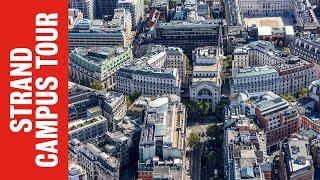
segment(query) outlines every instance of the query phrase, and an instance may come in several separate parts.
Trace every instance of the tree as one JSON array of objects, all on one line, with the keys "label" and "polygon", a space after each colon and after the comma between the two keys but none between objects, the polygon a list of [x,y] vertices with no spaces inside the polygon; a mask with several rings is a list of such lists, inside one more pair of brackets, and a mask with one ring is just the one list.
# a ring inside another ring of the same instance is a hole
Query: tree
[{"label": "tree", "polygon": [[221,102],[215,106],[215,113],[217,122],[221,122],[222,120],[222,115],[225,105],[228,105],[229,104],[229,100],[221,100]]},{"label": "tree", "polygon": [[90,88],[98,90],[102,90],[102,86],[101,82],[94,80],[94,81],[90,83]]},{"label": "tree", "polygon": [[304,98],[308,97],[308,89],[307,88],[303,88],[299,90],[298,95],[299,98]]},{"label": "tree", "polygon": [[194,119],[198,119],[199,117],[199,110],[197,106],[197,102],[190,100],[186,99],[182,99],[182,103],[186,106],[188,117],[188,122],[190,122]]},{"label": "tree", "polygon": [[290,54],[291,52],[289,48],[287,47],[285,47],[281,50],[286,54]]},{"label": "tree", "polygon": [[226,57],[226,58],[221,61],[223,61],[222,66],[223,64],[223,70],[226,70],[231,68],[232,66],[232,57]]},{"label": "tree", "polygon": [[188,57],[184,55],[186,67],[187,70],[191,70],[191,68],[190,61]]},{"label": "tree", "polygon": [[279,164],[278,166],[279,170],[279,174],[280,180],[284,180],[287,179],[287,174],[285,166],[285,162],[283,153],[281,151],[279,154]]},{"label": "tree", "polygon": [[193,148],[199,144],[200,142],[200,138],[199,134],[195,133],[190,133],[189,137],[188,138],[188,146],[192,148]]},{"label": "tree", "polygon": [[290,102],[291,101],[295,101],[295,97],[293,95],[289,94],[284,94],[286,95],[282,95],[281,97],[286,100]]},{"label": "tree", "polygon": [[199,115],[203,117],[207,117],[209,113],[210,107],[210,103],[203,101],[198,101],[196,105],[198,109]]},{"label": "tree", "polygon": [[131,101],[132,102],[133,102],[137,99],[143,94],[140,92],[135,91],[132,95],[129,96],[129,98]]},{"label": "tree", "polygon": [[206,134],[208,138],[218,138],[218,137],[223,135],[223,131],[221,127],[215,124],[213,125],[209,125],[206,130]]},{"label": "tree", "polygon": [[223,172],[223,158],[222,151],[213,151],[208,154],[208,161],[209,169],[214,170],[214,169],[218,169],[218,173],[220,177],[223,174],[219,174]]},{"label": "tree", "polygon": [[130,98],[128,97],[130,96],[125,96],[127,105],[127,109],[128,108],[132,105],[132,102]]},{"label": "tree", "polygon": [[221,151],[213,151],[208,154],[208,159],[209,165],[214,166],[212,167],[216,167],[220,165],[221,165],[222,159],[222,155]]}]

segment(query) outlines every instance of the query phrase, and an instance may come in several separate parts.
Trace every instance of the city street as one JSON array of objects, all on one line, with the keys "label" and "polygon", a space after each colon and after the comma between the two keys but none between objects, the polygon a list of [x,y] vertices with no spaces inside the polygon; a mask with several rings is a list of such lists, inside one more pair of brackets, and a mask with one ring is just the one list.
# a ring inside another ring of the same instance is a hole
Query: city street
[{"label": "city street", "polygon": [[201,178],[201,154],[203,147],[203,143],[205,140],[205,138],[204,133],[206,132],[206,128],[211,124],[201,124],[197,123],[187,127],[187,133],[186,138],[187,140],[191,133],[196,133],[200,135],[200,144],[193,149],[193,151],[189,146],[187,149],[188,152],[186,156],[186,160],[185,177],[186,180],[192,179],[193,180],[200,180]]}]

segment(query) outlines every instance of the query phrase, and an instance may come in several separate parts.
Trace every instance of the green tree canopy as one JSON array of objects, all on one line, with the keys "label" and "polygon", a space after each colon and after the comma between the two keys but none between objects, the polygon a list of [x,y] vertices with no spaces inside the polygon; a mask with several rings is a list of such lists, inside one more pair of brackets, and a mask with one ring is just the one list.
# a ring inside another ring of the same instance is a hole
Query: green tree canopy
[{"label": "green tree canopy", "polygon": [[140,92],[135,91],[132,95],[129,96],[129,98],[131,101],[132,102],[133,102],[137,99],[143,94]]},{"label": "green tree canopy", "polygon": [[286,95],[282,95],[281,97],[286,100],[290,102],[291,101],[295,101],[295,97],[293,95],[289,94],[284,94]]},{"label": "green tree canopy", "polygon": [[90,83],[90,88],[98,90],[102,90],[102,86],[101,82],[94,80],[94,81]]},{"label": "green tree canopy", "polygon": [[126,98],[127,108],[129,108],[132,104],[132,102],[130,98],[129,97],[129,96],[124,97]]},{"label": "green tree canopy", "polygon": [[206,133],[207,137],[212,138],[216,138],[223,135],[223,131],[221,127],[215,124],[213,125],[209,125],[206,130]]},{"label": "green tree canopy", "polygon": [[200,138],[199,134],[195,133],[191,133],[188,138],[188,146],[192,148],[193,148],[199,144],[200,142]]},{"label": "green tree canopy", "polygon": [[299,90],[298,95],[299,98],[304,98],[308,97],[308,88],[303,88]]},{"label": "green tree canopy", "polygon": [[205,117],[207,117],[209,114],[210,107],[210,103],[203,101],[198,101],[196,104],[196,106],[199,112],[200,116]]},{"label": "green tree canopy", "polygon": [[289,54],[291,53],[290,49],[288,47],[284,47],[282,50],[284,53]]}]

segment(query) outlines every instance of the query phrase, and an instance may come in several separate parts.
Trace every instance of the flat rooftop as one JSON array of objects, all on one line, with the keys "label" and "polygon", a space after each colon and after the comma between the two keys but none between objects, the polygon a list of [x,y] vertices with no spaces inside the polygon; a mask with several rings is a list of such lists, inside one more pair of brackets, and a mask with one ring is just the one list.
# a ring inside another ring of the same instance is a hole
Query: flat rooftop
[{"label": "flat rooftop", "polygon": [[197,65],[193,67],[193,72],[216,72],[218,69],[218,65],[216,64],[212,64],[214,65],[202,65],[204,66],[200,65]]},{"label": "flat rooftop", "polygon": [[296,138],[289,140],[289,145],[291,158],[290,165],[291,163],[290,169],[293,171],[297,171],[306,167],[311,166],[311,162],[310,161],[311,157],[308,152],[307,145],[309,144],[307,140],[301,140]]},{"label": "flat rooftop", "polygon": [[252,77],[262,75],[268,74],[277,73],[276,68],[275,70],[272,66],[266,65],[262,66],[260,66],[245,68],[234,68],[232,71],[232,76],[237,78],[246,77]]},{"label": "flat rooftop", "polygon": [[261,17],[257,18],[244,18],[245,24],[250,27],[254,25],[259,26],[268,26],[274,28],[280,28],[284,27],[284,23],[282,17]]},{"label": "flat rooftop", "polygon": [[121,55],[127,49],[123,47],[111,46],[106,46],[104,47],[80,47],[75,49],[72,53],[76,54],[84,58],[89,62],[93,64],[98,64],[98,65],[113,58]]}]

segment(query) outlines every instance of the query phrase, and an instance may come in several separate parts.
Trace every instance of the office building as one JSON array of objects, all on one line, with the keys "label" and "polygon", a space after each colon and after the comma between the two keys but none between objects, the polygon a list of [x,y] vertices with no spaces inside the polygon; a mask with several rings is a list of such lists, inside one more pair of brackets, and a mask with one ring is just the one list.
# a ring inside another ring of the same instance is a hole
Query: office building
[{"label": "office building", "polygon": [[68,172],[69,172],[68,174],[69,178],[67,179],[72,180],[87,180],[87,178],[86,171],[82,169],[83,168],[78,165],[72,162],[69,162]]},{"label": "office building", "polygon": [[[252,90],[248,92],[256,92],[269,90],[280,95],[288,94],[297,95],[302,88],[307,87],[310,83],[316,79],[315,67],[314,63],[306,61],[300,57],[289,55],[276,49],[271,42],[265,41],[256,41],[242,47],[237,48],[233,53],[234,60],[232,64],[233,71],[232,71],[234,79],[231,82],[231,93],[234,93],[235,87],[237,92],[245,92],[246,88],[242,90],[241,87],[237,87],[237,83],[246,86]],[[237,80],[238,77],[244,77],[244,80]],[[253,88],[249,87],[250,82],[254,84]],[[261,87],[254,83],[260,83]]]},{"label": "office building", "polygon": [[272,67],[273,66],[266,65],[264,66],[249,67],[243,68],[236,68],[232,69],[232,80],[230,80],[230,93],[232,94],[248,92],[250,93],[252,92],[271,91],[277,93],[278,91],[278,84],[279,78],[277,70]]},{"label": "office building", "polygon": [[239,47],[234,50],[233,57],[234,59],[232,63],[232,68],[245,67],[251,66],[272,65],[277,64],[281,60],[282,52],[276,50],[276,49],[272,43],[268,41],[263,41],[259,40],[261,41],[255,41],[241,47]]},{"label": "office building", "polygon": [[99,147],[104,147],[106,152],[118,158],[119,162],[119,166],[121,170],[125,170],[129,166],[130,162],[130,155],[131,149],[133,145],[132,139],[120,131],[116,131],[112,132],[109,131],[107,132],[97,138],[98,139]]},{"label": "office building", "polygon": [[126,95],[131,95],[135,93],[135,92],[139,92],[144,95],[153,95],[151,96],[166,94],[175,94],[180,95],[181,87],[180,81],[177,69],[173,69],[169,68],[165,69],[155,68],[145,68],[129,67],[125,67],[119,69],[116,73],[115,86],[115,90],[122,93]]},{"label": "office building", "polygon": [[320,78],[320,48],[319,39],[316,35],[315,37],[309,36],[311,37],[298,37],[294,39],[289,46],[290,49],[292,54],[297,55],[311,62],[315,63],[316,71],[317,72],[316,74],[317,78]]},{"label": "office building", "polygon": [[95,8],[94,0],[69,0],[69,8],[74,9],[78,9],[83,13],[83,17],[87,19],[92,19],[94,18],[94,14]]},{"label": "office building", "polygon": [[180,95],[181,87],[181,81],[185,79],[186,73],[186,58],[181,49],[173,47],[152,46],[148,52],[143,56],[139,58],[134,59],[132,64],[125,67],[121,68],[116,72],[115,85],[115,90],[119,92],[123,93],[127,95],[131,95],[136,92],[140,92],[144,95],[153,95],[151,96],[166,94],[175,94]]},{"label": "office building", "polygon": [[319,27],[319,23],[316,17],[311,4],[309,0],[278,0],[274,1],[270,0],[263,1],[255,0],[240,0],[238,1],[225,1],[225,8],[228,25],[231,26],[231,29],[236,29],[240,30],[244,28],[244,26],[249,24],[243,23],[245,17],[247,19],[266,17],[280,17],[284,18],[292,17],[294,25],[299,30],[315,31]]},{"label": "office building", "polygon": [[80,19],[83,19],[83,15],[81,11],[78,9],[68,9],[68,27],[73,27],[75,22]]},{"label": "office building", "polygon": [[69,82],[69,103],[68,107],[69,111],[68,115],[69,115],[69,123],[80,120],[81,121],[94,118],[101,115],[108,120],[108,126],[109,130],[113,129],[118,122],[125,116],[127,108],[126,105],[126,100],[124,95],[120,93],[111,91],[107,92],[99,92],[95,90],[73,83]]},{"label": "office building", "polygon": [[184,151],[185,145],[186,115],[186,110],[184,105],[180,101],[180,97],[173,95],[167,95],[152,99],[149,102],[146,110],[145,121],[142,131],[139,147],[138,177],[142,179],[152,179],[161,176],[161,172],[164,172],[165,177],[172,179],[184,179],[184,172],[183,174],[184,167],[183,160],[185,155]]},{"label": "office building", "polygon": [[228,25],[228,27],[230,31],[235,30],[243,30],[245,26],[245,23],[243,19],[243,14],[242,16],[241,10],[239,6],[239,4],[237,0],[224,0],[224,5],[226,16],[226,21]]},{"label": "office building", "polygon": [[316,109],[319,110],[320,110],[320,80],[317,80],[313,81],[309,87],[309,94],[308,94],[310,98],[314,100],[316,104]]},{"label": "office building", "polygon": [[84,48],[77,48],[70,53],[69,60],[69,79],[78,82],[87,86],[89,86],[93,83],[97,83],[101,85],[101,88],[109,90],[114,89],[114,75],[117,70],[130,62],[132,59],[131,49],[125,47],[107,46],[106,47]]},{"label": "office building", "polygon": [[231,180],[244,179],[267,180],[271,180],[271,173],[272,167],[269,162],[269,157],[267,154],[265,136],[263,132],[256,129],[249,129],[254,127],[252,120],[246,119],[239,119],[236,124],[236,127],[226,129],[225,136],[224,156],[225,162],[225,171],[226,179]]},{"label": "office building", "polygon": [[218,45],[220,40],[219,35],[223,36],[225,32],[226,33],[223,25],[221,22],[213,20],[206,20],[202,21],[179,21],[163,22],[159,22],[155,25],[154,32],[150,35],[151,39],[154,43],[159,44],[166,46],[180,47],[191,58],[192,51],[196,48],[206,46],[213,46]]},{"label": "office building", "polygon": [[107,131],[108,125],[108,120],[102,116],[98,116],[91,119],[84,120],[80,120],[74,121],[69,123],[68,128],[69,126],[69,131],[68,133],[69,139],[73,139],[75,138],[81,141],[86,141],[96,137],[99,135],[100,135]]},{"label": "office building", "polygon": [[166,68],[176,68],[178,71],[179,77],[182,85],[183,84],[184,84],[186,80],[185,78],[186,76],[187,58],[181,48],[173,47],[167,47],[169,48],[165,48],[166,58],[164,66]]},{"label": "office building", "polygon": [[256,0],[252,1],[246,0],[239,0],[239,7],[241,10],[243,16],[248,17],[252,17],[271,16],[284,16],[294,12],[293,11],[294,6],[291,0],[280,0],[274,1],[268,0],[265,2],[260,1]]},{"label": "office building", "polygon": [[92,144],[88,143],[81,146],[78,155],[78,163],[87,173],[88,180],[101,179],[101,180],[114,179],[119,179],[120,175],[119,174],[119,164],[118,159],[113,156],[111,156],[102,151]]},{"label": "office building", "polygon": [[309,31],[313,31],[317,29],[320,26],[318,21],[317,17],[314,12],[314,9],[311,4],[309,0],[295,0],[293,1],[294,11],[294,15],[296,22],[295,26],[302,30]]},{"label": "office building", "polygon": [[310,179],[314,179],[314,173],[313,162],[311,154],[311,147],[308,140],[300,139],[296,137],[291,137],[293,138],[286,139],[283,143],[283,147],[282,147],[284,154],[285,167],[287,172],[287,178],[291,180]]},{"label": "office building", "polygon": [[297,37],[292,42],[289,47],[290,47],[291,53],[295,54],[300,56],[307,60],[311,61],[315,63],[320,64],[320,44],[318,40],[318,37]]},{"label": "office building", "polygon": [[113,18],[109,24],[110,25],[119,26],[123,28],[125,33],[126,33],[126,36],[131,36],[132,26],[132,16],[129,10],[122,8],[117,8],[114,10],[114,14]]},{"label": "office building", "polygon": [[258,120],[259,125],[265,130],[266,136],[267,148],[268,152],[272,152],[276,150],[279,150],[281,141],[289,137],[298,130],[298,125],[300,120],[300,116],[297,110],[285,100],[279,96],[269,91],[265,92],[255,93],[247,93],[247,99],[245,107],[245,111],[247,115],[254,115]]},{"label": "office building", "polygon": [[303,88],[308,87],[311,83],[313,81],[316,79],[316,75],[314,63],[309,62],[304,60],[297,57],[289,57],[291,58],[286,58],[284,63],[279,64],[274,67],[278,70],[279,78],[279,87],[278,94],[282,95],[284,94],[288,94],[297,95],[299,91]]},{"label": "office building", "polygon": [[127,10],[130,11],[132,20],[132,29],[134,29],[135,30],[144,16],[144,1],[142,0],[118,0],[118,8],[122,8]]},{"label": "office building", "polygon": [[68,31],[69,39],[69,53],[73,50],[78,47],[102,47],[110,45],[115,46],[128,46],[130,43],[128,39],[126,30],[124,25],[120,26],[111,24],[103,20],[99,20],[77,19],[73,26],[69,26],[69,33]]},{"label": "office building", "polygon": [[247,100],[247,96],[243,94],[238,94],[230,97],[230,104],[225,107],[223,113],[224,138],[223,150],[224,164],[225,175],[226,179],[230,180],[243,179],[252,179],[271,180],[271,175],[272,167],[270,163],[270,158],[267,152],[266,135],[262,128],[261,130],[254,120],[254,117],[246,115],[245,111],[244,104]]}]

